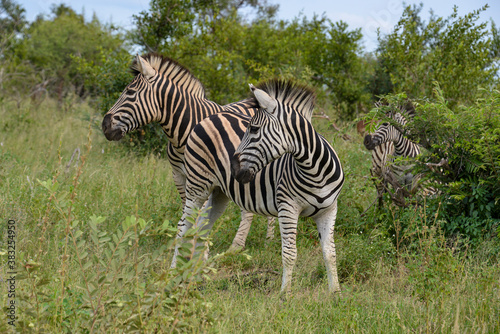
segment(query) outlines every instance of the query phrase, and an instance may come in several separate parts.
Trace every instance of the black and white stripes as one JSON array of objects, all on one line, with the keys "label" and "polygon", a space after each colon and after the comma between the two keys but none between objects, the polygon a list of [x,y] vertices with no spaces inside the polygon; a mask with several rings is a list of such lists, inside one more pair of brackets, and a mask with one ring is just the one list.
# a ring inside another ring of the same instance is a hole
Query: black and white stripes
[{"label": "black and white stripes", "polygon": [[419,186],[420,176],[412,173],[413,164],[409,163],[394,162],[397,157],[410,158],[414,158],[421,154],[421,147],[417,144],[413,142],[404,135],[401,129],[404,129],[408,122],[413,116],[413,110],[409,111],[395,107],[396,111],[392,111],[386,114],[393,122],[380,124],[373,134],[367,134],[364,139],[364,144],[367,149],[372,151],[372,165],[371,172],[373,177],[375,177],[375,183],[379,200],[379,206],[382,206],[382,196],[388,189],[388,184],[392,185],[393,190],[391,197],[394,203],[400,206],[406,206],[407,202],[405,198],[410,196],[420,188],[422,194],[428,195],[436,191],[430,187],[423,187]]},{"label": "black and white stripes", "polygon": [[[167,155],[172,167],[174,182],[183,202],[185,202],[185,190],[186,178],[184,154],[187,140],[193,128],[201,121],[211,115],[224,111],[229,111],[248,115],[252,115],[258,107],[254,98],[250,98],[223,106],[206,99],[204,87],[199,80],[192,75],[190,71],[172,59],[154,53],[150,53],[142,57],[137,56],[132,64],[131,69],[135,76],[131,83],[126,87],[119,98],[103,119],[102,128],[107,140],[120,140],[127,133],[137,129],[149,123],[156,122],[160,123],[169,141]],[[242,222],[232,245],[233,249],[243,248],[251,223],[252,215],[242,211]],[[271,220],[269,224],[271,231],[273,226]]]},{"label": "black and white stripes", "polygon": [[186,147],[186,205],[179,226],[181,236],[189,226],[185,219],[209,197],[219,199],[210,203],[215,206],[206,218],[199,224],[207,222],[206,228],[210,228],[223,210],[229,197],[241,207],[249,211],[278,217],[282,239],[282,250],[284,271],[282,285],[283,292],[290,289],[292,271],[296,257],[296,245],[297,221],[299,216],[310,216],[316,221],[321,240],[331,292],[340,291],[337,276],[335,246],[333,240],[333,233],[337,209],[337,198],[344,182],[344,175],[337,155],[328,142],[314,130],[310,122],[314,103],[314,94],[304,87],[283,81],[273,80],[252,89],[261,108],[251,120],[241,115],[222,113],[207,118],[194,128]]}]

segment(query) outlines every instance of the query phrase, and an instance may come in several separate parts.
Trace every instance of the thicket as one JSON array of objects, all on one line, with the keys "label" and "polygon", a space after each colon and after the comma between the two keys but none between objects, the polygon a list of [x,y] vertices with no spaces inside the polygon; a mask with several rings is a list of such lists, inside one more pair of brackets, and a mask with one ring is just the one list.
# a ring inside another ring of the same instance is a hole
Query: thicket
[{"label": "thicket", "polygon": [[[485,236],[498,235],[500,218],[499,137],[500,116],[498,84],[498,59],[496,55],[497,31],[494,23],[489,34],[485,23],[477,23],[480,14],[487,6],[461,17],[457,15],[457,7],[447,19],[434,16],[426,24],[420,17],[421,5],[406,8],[393,33],[386,36],[379,36],[377,55],[383,65],[383,72],[389,74],[393,94],[385,95],[384,99],[403,105],[403,99],[409,98],[415,106],[415,118],[405,127],[397,126],[408,138],[424,147],[424,152],[418,159],[419,164],[414,171],[414,175],[422,175],[421,185],[439,190],[438,195],[426,199],[420,198],[416,201],[421,204],[425,201],[432,208],[429,219],[439,210],[440,223],[449,236],[460,236],[468,238],[475,242]],[[383,108],[376,108],[368,115],[367,120],[392,121],[386,117]]]},{"label": "thicket", "polygon": [[[396,123],[386,116],[387,107],[383,106],[375,108],[366,116],[368,120],[377,120],[394,124],[403,133],[413,141],[419,143],[423,153],[411,162],[415,165],[411,173],[419,178],[418,184],[410,194],[406,204],[425,206],[429,221],[436,221],[448,237],[467,238],[473,245],[485,238],[500,238],[500,107],[500,92],[496,90],[482,93],[482,97],[469,106],[462,105],[452,108],[437,84],[435,84],[434,99],[411,100],[415,108],[415,117],[405,126]],[[399,95],[388,95],[383,98],[393,105],[403,105],[409,101],[404,93]],[[391,209],[384,208],[385,213],[390,219],[386,222],[392,226]],[[426,197],[422,195],[425,188],[431,189],[432,195]],[[410,163],[405,159],[399,158],[394,163]],[[400,214],[404,215],[406,208],[400,208]]]},{"label": "thicket", "polygon": [[78,14],[71,8],[63,4],[57,6],[53,5],[49,16],[39,15],[34,22],[29,23],[24,20],[24,9],[12,1],[2,1],[2,6],[4,10],[3,21],[12,23],[5,27],[5,34],[2,30],[2,38],[6,40],[0,52],[2,58],[1,65],[2,70],[0,80],[4,97],[15,97],[18,101],[29,96],[35,102],[39,102],[49,95],[55,97],[61,102],[66,98],[75,95],[84,97],[92,91],[92,85],[85,85],[83,76],[78,70],[74,57],[79,57],[91,62],[98,61],[101,49],[112,50],[120,50],[125,42],[115,26],[101,24],[95,15],[89,23],[85,21],[83,14]]}]

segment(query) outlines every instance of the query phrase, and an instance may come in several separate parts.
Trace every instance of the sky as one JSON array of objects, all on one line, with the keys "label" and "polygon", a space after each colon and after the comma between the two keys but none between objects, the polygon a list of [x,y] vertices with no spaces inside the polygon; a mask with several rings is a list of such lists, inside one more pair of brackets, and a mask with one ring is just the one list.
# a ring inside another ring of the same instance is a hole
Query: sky
[{"label": "sky", "polygon": [[[377,27],[384,34],[390,33],[400,17],[404,9],[402,0],[268,0],[268,4],[279,4],[278,19],[290,20],[296,17],[301,13],[310,19],[315,14],[324,15],[333,21],[341,20],[347,23],[351,29],[361,28],[363,36],[363,44],[366,51],[374,51],[377,45]],[[102,23],[113,23],[127,29],[133,28],[132,15],[149,9],[149,0],[16,0],[26,11],[26,18],[32,22],[38,14],[49,14],[52,4],[66,3],[78,13],[84,13],[89,20],[95,12]],[[423,3],[422,18],[428,19],[431,8],[437,16],[447,17],[452,13],[454,4],[458,6],[458,11],[461,16],[479,8],[486,4],[490,6],[480,17],[481,22],[492,20],[500,27],[500,0],[405,0],[405,4],[416,4]]]}]

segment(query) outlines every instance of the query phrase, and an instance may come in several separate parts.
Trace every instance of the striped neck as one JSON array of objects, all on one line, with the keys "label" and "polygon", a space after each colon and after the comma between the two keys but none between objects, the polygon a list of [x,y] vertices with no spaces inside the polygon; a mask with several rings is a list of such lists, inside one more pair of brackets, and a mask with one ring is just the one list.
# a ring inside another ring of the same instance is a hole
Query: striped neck
[{"label": "striped neck", "polygon": [[394,154],[398,156],[411,157],[411,158],[415,157],[420,154],[420,147],[416,144],[411,141],[400,133],[399,134],[398,139],[394,141],[394,148],[395,152]]},{"label": "striped neck", "polygon": [[165,83],[158,85],[157,92],[161,99],[160,105],[161,111],[159,121],[171,144],[179,150],[183,149],[192,130],[197,124],[207,117],[224,110],[224,108],[218,104],[205,98],[203,94],[191,91],[170,81],[165,80]]},{"label": "striped neck", "polygon": [[332,180],[338,180],[342,172],[340,162],[335,152],[326,139],[316,132],[310,122],[299,116],[300,118],[300,127],[302,131],[302,136],[296,138],[292,152],[296,162],[298,172],[310,182],[317,182],[324,185],[328,184]]}]

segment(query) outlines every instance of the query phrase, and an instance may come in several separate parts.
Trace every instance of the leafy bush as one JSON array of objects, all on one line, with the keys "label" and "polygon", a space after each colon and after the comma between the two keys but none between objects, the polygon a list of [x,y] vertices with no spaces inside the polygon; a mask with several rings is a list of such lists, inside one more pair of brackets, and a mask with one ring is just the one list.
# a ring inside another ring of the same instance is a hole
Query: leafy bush
[{"label": "leafy bush", "polygon": [[[483,97],[470,106],[460,105],[452,108],[437,83],[435,83],[435,101],[426,99],[414,101],[416,106],[415,117],[407,126],[398,126],[402,133],[414,142],[419,143],[424,149],[421,155],[417,157],[413,175],[422,175],[420,182],[421,187],[433,187],[439,190],[438,194],[428,199],[427,207],[432,208],[430,215],[440,206],[439,216],[443,219],[444,229],[448,235],[462,235],[476,241],[487,235],[491,235],[500,220],[500,139],[500,92],[495,90],[482,90]],[[392,121],[385,115],[383,108],[375,108],[367,116],[368,120]],[[405,94],[386,95],[384,99],[396,103],[400,103]],[[417,199],[421,205],[424,198]]]},{"label": "leafy bush", "polygon": [[89,62],[95,61],[101,47],[114,50],[122,49],[123,37],[117,31],[115,27],[101,24],[95,15],[90,22],[85,22],[83,14],[77,14],[73,9],[63,4],[52,7],[52,17],[48,18],[40,16],[32,23],[26,26],[22,33],[16,35],[16,44],[4,56],[5,60],[14,62],[18,64],[23,64],[22,68],[14,69],[10,76],[25,78],[27,73],[30,69],[37,74],[33,85],[27,84],[26,78],[21,82],[11,82],[22,89],[33,89],[33,94],[38,89],[42,88],[53,96],[57,96],[60,102],[66,94],[75,92],[80,96],[86,96],[86,88],[73,60],[73,56],[81,57]]},{"label": "leafy bush", "polygon": [[458,233],[475,238],[491,232],[491,227],[500,220],[500,150],[500,92],[495,90],[482,92],[486,97],[478,99],[472,106],[459,106],[452,109],[444,98],[441,90],[437,85],[435,91],[437,102],[431,102],[425,101],[417,106],[415,121],[409,129],[412,137],[419,142],[427,149],[428,153],[420,158],[421,167],[437,185],[443,193],[443,213],[447,223],[444,229],[453,234]]}]

